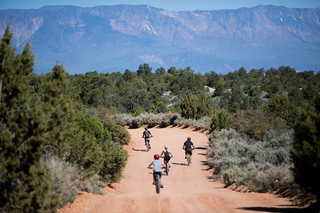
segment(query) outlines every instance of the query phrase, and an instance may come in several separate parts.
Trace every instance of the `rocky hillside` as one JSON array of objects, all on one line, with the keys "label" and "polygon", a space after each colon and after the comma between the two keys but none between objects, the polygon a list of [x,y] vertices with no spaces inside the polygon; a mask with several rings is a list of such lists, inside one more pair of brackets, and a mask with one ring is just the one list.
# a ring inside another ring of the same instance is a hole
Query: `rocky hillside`
[{"label": "rocky hillside", "polygon": [[132,71],[137,70],[140,64],[148,63],[154,70],[162,66],[166,69],[174,65],[177,69],[189,66],[197,72],[210,72],[225,73],[236,70],[243,66],[248,70],[252,68],[266,68],[283,66],[290,66],[298,70],[312,70],[316,72],[320,70],[320,8],[312,9],[294,9],[269,5],[233,10],[193,11],[172,12],[144,5],[138,6],[124,5],[102,6],[87,8],[71,6],[48,6],[32,10],[0,10],[0,30],[1,36],[9,22],[14,33],[14,41],[20,51],[30,38],[36,56],[36,73],[48,73],[57,60],[65,65],[69,74],[82,73],[95,70],[100,73],[109,72],[124,72],[126,68]]}]

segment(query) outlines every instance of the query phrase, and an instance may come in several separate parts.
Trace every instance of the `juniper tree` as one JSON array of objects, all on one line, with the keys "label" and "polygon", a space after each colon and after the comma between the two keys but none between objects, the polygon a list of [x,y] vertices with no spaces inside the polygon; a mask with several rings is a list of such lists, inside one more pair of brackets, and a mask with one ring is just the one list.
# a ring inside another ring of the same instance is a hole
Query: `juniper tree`
[{"label": "juniper tree", "polygon": [[45,145],[58,148],[64,141],[66,137],[68,112],[69,108],[66,100],[63,94],[65,87],[64,74],[64,70],[57,65],[53,70],[42,93],[34,94],[28,86],[28,76],[33,72],[34,62],[34,55],[29,41],[21,54],[15,54],[16,49],[11,45],[12,35],[8,25],[0,44],[0,132],[0,203],[0,210],[7,212],[32,212],[55,211],[58,205],[59,199],[46,200],[50,186],[50,180],[51,174],[47,173],[45,165],[41,164],[40,159],[44,152]]},{"label": "juniper tree", "polygon": [[202,117],[206,116],[210,116],[214,112],[213,103],[212,99],[209,96],[202,92],[201,92],[197,94],[188,93],[190,94],[184,96],[181,101],[179,107],[180,107],[181,115],[186,118],[196,119],[200,119]]},{"label": "juniper tree", "polygon": [[[45,168],[41,167],[39,159],[42,155],[42,133],[37,127],[41,125],[42,114],[35,105],[30,104],[30,97],[27,93],[27,77],[33,70],[34,60],[34,56],[30,49],[30,43],[27,43],[22,54],[15,54],[15,48],[11,45],[12,35],[8,25],[0,45],[1,52],[0,55],[0,78],[1,86],[0,92],[1,96],[0,111],[0,128],[1,132],[0,145],[0,162],[1,167],[0,176],[0,203],[2,211],[14,211],[37,212],[50,206],[50,202],[46,202],[47,193],[50,187],[50,178],[45,172]],[[56,205],[53,201],[52,205]]]},{"label": "juniper tree", "polygon": [[294,166],[293,170],[295,179],[297,183],[301,185],[307,192],[310,192],[316,195],[318,201],[320,201],[320,135],[320,96],[318,95],[314,100],[314,106],[308,104],[301,112],[298,119],[299,121],[294,127],[293,147],[294,149],[292,155]]}]

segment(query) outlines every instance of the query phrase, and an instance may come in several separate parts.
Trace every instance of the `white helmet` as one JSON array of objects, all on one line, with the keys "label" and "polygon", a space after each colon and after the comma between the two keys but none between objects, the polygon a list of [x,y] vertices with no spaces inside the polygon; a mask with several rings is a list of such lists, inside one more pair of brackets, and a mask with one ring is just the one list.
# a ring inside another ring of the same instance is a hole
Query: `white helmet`
[{"label": "white helmet", "polygon": [[169,147],[166,145],[163,147],[166,149]]}]

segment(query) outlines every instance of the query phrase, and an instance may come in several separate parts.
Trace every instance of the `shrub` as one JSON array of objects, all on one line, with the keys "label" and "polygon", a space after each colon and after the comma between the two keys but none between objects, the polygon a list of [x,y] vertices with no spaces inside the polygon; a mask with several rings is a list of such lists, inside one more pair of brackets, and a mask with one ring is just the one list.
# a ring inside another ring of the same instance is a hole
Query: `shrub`
[{"label": "shrub", "polygon": [[120,120],[124,122],[124,125],[130,126],[132,123],[134,118],[129,114],[125,114],[117,115],[118,114],[111,116],[110,117],[115,120]]},{"label": "shrub", "polygon": [[196,121],[195,125],[194,126],[201,129],[209,130],[210,128],[211,122],[211,118],[207,117],[204,117]]},{"label": "shrub", "polygon": [[246,174],[245,173],[241,168],[237,167],[235,167],[235,168],[227,170],[228,171],[223,172],[223,176],[224,182],[227,186],[232,185],[234,183],[235,183],[239,186],[244,184]]},{"label": "shrub", "polygon": [[210,125],[211,130],[210,130],[211,132],[215,131],[219,131],[223,129],[227,129],[229,130],[232,126],[233,121],[229,118],[229,114],[223,110],[220,110],[217,114],[213,115],[211,122],[211,127]]},{"label": "shrub", "polygon": [[134,117],[130,125],[130,126],[134,128],[138,128],[144,125],[145,124],[143,118],[140,116],[136,116],[138,117]]},{"label": "shrub", "polygon": [[[292,174],[289,169],[292,165],[290,161],[290,154],[292,141],[288,142],[293,131],[287,132],[279,136],[276,135],[275,131],[266,132],[265,140],[261,141],[246,140],[238,133],[231,129],[230,131],[224,130],[219,132],[215,131],[209,136],[209,148],[206,155],[208,165],[214,168],[213,175],[219,176],[227,186],[235,183],[239,185],[243,184],[249,186],[250,190],[260,192],[264,192],[281,188],[290,188],[289,186],[293,184]],[[292,191],[294,191],[297,187],[296,185]]]},{"label": "shrub", "polygon": [[161,119],[160,115],[150,114],[150,116],[147,121],[148,126],[153,127],[158,125],[161,124],[162,119]]},{"label": "shrub", "polygon": [[112,139],[112,141],[116,143],[120,143],[121,145],[125,145],[129,144],[130,140],[130,135],[126,129],[124,127],[117,124],[116,125],[116,120],[112,120],[109,118],[107,118],[107,119],[103,121],[104,128],[108,130],[108,132],[110,132]]},{"label": "shrub", "polygon": [[59,206],[62,207],[68,203],[72,203],[76,198],[80,183],[79,178],[80,180],[78,169],[75,167],[70,166],[67,162],[63,161],[56,157],[47,154],[42,157],[43,164],[48,164],[48,169],[52,174],[51,184],[51,188],[49,192],[48,199],[52,200],[53,199],[59,199],[60,201]]},{"label": "shrub", "polygon": [[86,180],[81,182],[80,187],[81,190],[84,191],[95,194],[99,194],[102,195],[101,188],[106,187],[107,185],[107,184],[99,180],[99,176],[97,175],[96,175]]},{"label": "shrub", "polygon": [[294,141],[293,145],[294,149],[293,151],[292,158],[294,163],[294,167],[293,169],[296,182],[304,188],[307,192],[312,193],[316,196],[318,201],[320,201],[320,136],[320,96],[318,95],[314,100],[314,106],[310,105],[305,106],[305,107],[301,112],[298,119],[300,122],[295,125],[294,130]]},{"label": "shrub", "polygon": [[174,121],[181,116],[179,115],[181,114],[176,113],[172,114],[173,113],[170,113],[166,114],[162,114],[160,115],[161,119],[161,124],[159,124],[163,127],[164,127],[174,124]]}]

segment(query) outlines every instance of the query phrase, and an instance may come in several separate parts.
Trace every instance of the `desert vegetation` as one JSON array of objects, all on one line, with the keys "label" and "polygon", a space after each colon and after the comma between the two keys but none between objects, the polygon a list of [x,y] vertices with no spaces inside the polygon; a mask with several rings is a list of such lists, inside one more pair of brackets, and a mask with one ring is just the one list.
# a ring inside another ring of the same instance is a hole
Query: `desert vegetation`
[{"label": "desert vegetation", "polygon": [[94,193],[101,193],[101,187],[119,181],[128,156],[123,146],[129,143],[130,136],[124,127],[138,128],[144,125],[166,127],[171,125],[190,126],[210,132],[207,154],[207,164],[214,169],[212,176],[228,185],[246,185],[251,191],[264,192],[277,190],[286,191],[291,195],[301,193],[310,195],[310,199],[319,200],[320,159],[319,120],[319,112],[320,72],[307,71],[299,72],[288,66],[267,69],[253,69],[248,72],[244,67],[227,74],[218,74],[213,71],[204,74],[196,73],[189,67],[177,70],[174,66],[166,70],[161,67],[153,71],[149,64],[143,64],[135,71],[126,70],[122,73],[118,72],[107,73],[89,72],[85,74],[68,75],[63,66],[58,63],[45,75],[33,75],[34,54],[31,50],[31,44],[27,43],[22,54],[17,54],[11,43],[12,34],[8,25],[0,44],[0,58],[2,62],[0,66],[0,128],[1,132],[0,165],[0,211],[18,211],[22,209],[27,212],[44,211],[56,212],[57,208],[74,201],[78,190],[84,190]]}]

